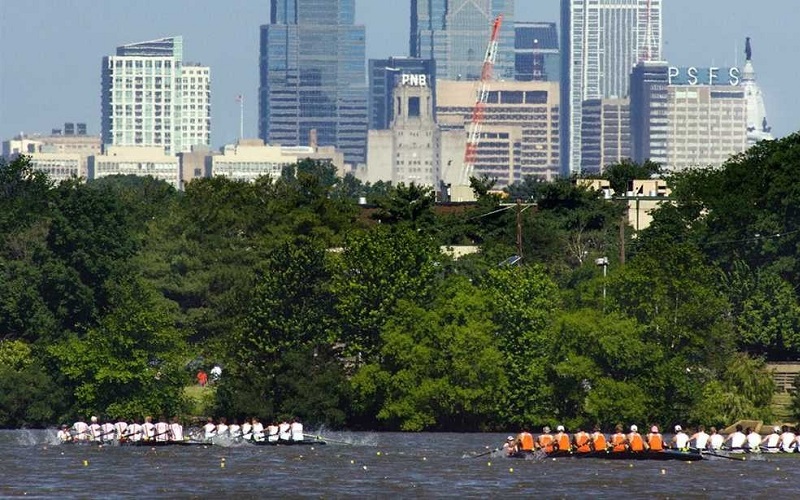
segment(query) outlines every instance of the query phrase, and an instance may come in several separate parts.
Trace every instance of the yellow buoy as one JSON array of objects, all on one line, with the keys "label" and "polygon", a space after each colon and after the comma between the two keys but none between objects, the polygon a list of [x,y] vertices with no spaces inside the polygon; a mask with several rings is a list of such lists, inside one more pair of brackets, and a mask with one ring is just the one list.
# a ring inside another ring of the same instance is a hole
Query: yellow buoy
[{"label": "yellow buoy", "polygon": [[381,454],[381,452],[379,451],[375,454],[378,456],[382,455]]},{"label": "yellow buoy", "polygon": [[89,464],[88,460],[83,460],[83,464],[84,466],[88,466]]},{"label": "yellow buoy", "polygon": [[512,473],[514,472],[514,469],[513,468],[509,468],[509,472]]},{"label": "yellow buoy", "polygon": [[487,462],[487,466],[491,466],[493,464],[491,462]]}]

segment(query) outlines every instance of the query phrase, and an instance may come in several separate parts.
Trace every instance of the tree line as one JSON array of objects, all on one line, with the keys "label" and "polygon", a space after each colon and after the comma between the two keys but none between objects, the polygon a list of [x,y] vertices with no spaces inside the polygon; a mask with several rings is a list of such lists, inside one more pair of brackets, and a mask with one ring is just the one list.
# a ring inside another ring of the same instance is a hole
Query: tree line
[{"label": "tree line", "polygon": [[[725,424],[740,418],[769,418],[774,385],[763,363],[768,360],[796,360],[800,354],[800,260],[800,192],[793,187],[800,160],[800,135],[759,144],[716,169],[700,169],[668,176],[672,199],[655,212],[649,229],[621,231],[624,206],[567,178],[546,183],[530,178],[507,188],[508,199],[536,203],[523,212],[493,191],[489,179],[472,179],[478,202],[437,211],[432,190],[414,185],[364,185],[351,176],[339,179],[330,165],[303,160],[278,178],[245,183],[219,178],[194,180],[182,193],[152,178],[124,177],[54,183],[22,157],[0,165],[0,427],[43,426],[89,414],[118,418],[188,413],[191,406],[183,388],[191,384],[200,359],[223,366],[212,407],[219,416],[299,417],[308,423],[359,429],[474,431],[558,422],[567,425],[626,422]],[[621,194],[631,179],[658,173],[658,165],[622,162],[602,173]],[[480,252],[453,260],[441,246],[479,245]],[[517,232],[522,234],[520,262],[509,266],[518,249]],[[604,257],[609,260],[606,277],[594,260]],[[356,204],[364,196],[374,208],[368,211]]]}]

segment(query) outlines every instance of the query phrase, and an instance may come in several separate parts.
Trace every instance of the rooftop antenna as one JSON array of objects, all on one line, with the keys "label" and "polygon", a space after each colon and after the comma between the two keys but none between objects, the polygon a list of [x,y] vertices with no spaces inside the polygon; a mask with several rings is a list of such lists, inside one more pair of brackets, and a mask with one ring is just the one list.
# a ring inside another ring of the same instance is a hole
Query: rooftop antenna
[{"label": "rooftop antenna", "polygon": [[242,94],[237,95],[237,102],[239,103],[240,111],[240,122],[239,139],[240,141],[244,139],[244,133],[243,135],[244,125],[244,98]]}]

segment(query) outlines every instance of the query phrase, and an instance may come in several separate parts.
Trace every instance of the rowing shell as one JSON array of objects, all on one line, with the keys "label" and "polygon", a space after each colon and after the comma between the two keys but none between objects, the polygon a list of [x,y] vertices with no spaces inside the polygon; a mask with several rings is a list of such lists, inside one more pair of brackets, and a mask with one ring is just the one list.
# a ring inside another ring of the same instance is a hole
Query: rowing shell
[{"label": "rowing shell", "polygon": [[314,445],[326,445],[327,443],[322,440],[307,440],[297,441],[287,440],[271,441],[265,440],[263,441],[251,441],[252,444],[260,446],[291,446]]},{"label": "rowing shell", "polygon": [[703,460],[704,456],[700,453],[674,450],[665,450],[663,451],[649,451],[635,452],[631,451],[615,452],[600,451],[581,453],[566,451],[556,451],[548,453],[538,452],[518,452],[511,457],[516,458],[524,458],[529,455],[538,456],[545,458],[577,458],[581,459],[588,458],[612,460],[646,460],[667,461],[671,460],[682,461],[696,461]]}]

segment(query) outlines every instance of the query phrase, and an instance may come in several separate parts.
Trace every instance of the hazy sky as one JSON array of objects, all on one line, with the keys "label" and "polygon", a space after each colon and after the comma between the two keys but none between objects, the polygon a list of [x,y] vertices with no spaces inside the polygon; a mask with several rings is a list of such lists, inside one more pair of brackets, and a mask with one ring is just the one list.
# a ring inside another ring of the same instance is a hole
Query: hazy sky
[{"label": "hazy sky", "polygon": [[[0,0],[0,140],[21,132],[49,132],[51,128],[61,128],[64,121],[87,122],[90,134],[99,134],[101,57],[113,54],[117,45],[174,35],[184,36],[184,59],[212,67],[212,144],[215,148],[238,137],[239,108],[235,99],[238,94],[245,96],[245,136],[257,137],[257,107],[259,26],[269,22],[269,0]],[[673,65],[702,67],[733,65],[737,58],[742,64],[744,36],[753,37],[754,62],[760,84],[765,93],[768,116],[777,135],[785,135],[800,129],[800,102],[798,84],[800,77],[800,38],[797,34],[800,23],[800,3],[794,0],[664,0],[664,47],[666,59]],[[393,55],[407,55],[410,0],[357,0],[357,21],[367,25],[367,57],[377,58]],[[558,21],[559,0],[516,0],[516,20]]]}]

